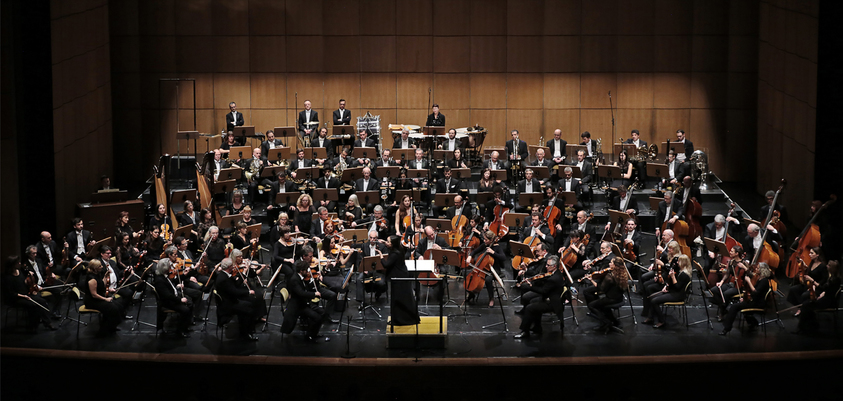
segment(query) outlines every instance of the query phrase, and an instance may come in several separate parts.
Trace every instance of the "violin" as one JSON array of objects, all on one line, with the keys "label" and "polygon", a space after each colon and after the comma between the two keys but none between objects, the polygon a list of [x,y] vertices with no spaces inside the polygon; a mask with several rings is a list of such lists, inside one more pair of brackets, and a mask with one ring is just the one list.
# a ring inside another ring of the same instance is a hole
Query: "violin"
[{"label": "violin", "polygon": [[165,222],[165,223],[160,226],[160,230],[162,234],[161,234],[163,239],[168,242],[171,241],[172,237],[171,226]]},{"label": "violin", "polygon": [[331,254],[336,255],[340,254],[343,255],[347,255],[351,253],[354,253],[359,251],[360,250],[356,248],[352,248],[349,246],[342,246],[340,247],[336,247],[332,249],[331,250]]},{"label": "violin", "polygon": [[589,280],[589,279],[601,277],[607,273],[612,270],[612,267],[610,266],[595,272],[589,273],[585,275],[577,281],[581,282],[585,280]]},{"label": "violin", "polygon": [[546,278],[552,275],[555,271],[554,272],[550,272],[536,275],[528,278],[526,278],[516,285],[519,286],[523,284],[531,284],[532,282],[537,280]]}]

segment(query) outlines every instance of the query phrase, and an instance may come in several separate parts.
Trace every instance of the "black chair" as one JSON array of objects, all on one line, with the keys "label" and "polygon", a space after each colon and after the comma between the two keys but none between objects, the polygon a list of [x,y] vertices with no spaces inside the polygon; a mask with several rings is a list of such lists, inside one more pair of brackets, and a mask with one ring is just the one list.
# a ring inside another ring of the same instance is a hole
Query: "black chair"
[{"label": "black chair", "polygon": [[690,281],[686,284],[685,291],[685,295],[683,300],[681,301],[666,302],[661,305],[663,314],[668,307],[676,308],[681,307],[680,315],[684,320],[685,325],[687,330],[690,326],[687,312],[687,305],[690,301],[691,292],[690,290],[692,281]]},{"label": "black chair", "polygon": [[171,309],[165,308],[160,304],[160,299],[158,295],[157,290],[153,286],[149,286],[152,290],[152,292],[156,301],[156,314],[155,333],[157,338],[159,331],[161,331],[167,334],[164,324],[168,316],[174,315],[178,315],[177,311]]}]

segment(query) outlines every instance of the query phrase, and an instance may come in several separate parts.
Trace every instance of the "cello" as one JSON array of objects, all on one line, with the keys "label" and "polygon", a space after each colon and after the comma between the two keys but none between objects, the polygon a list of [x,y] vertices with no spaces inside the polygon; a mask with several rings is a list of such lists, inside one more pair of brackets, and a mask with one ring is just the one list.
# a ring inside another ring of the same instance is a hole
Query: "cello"
[{"label": "cello", "polygon": [[[688,223],[682,220],[677,219],[675,223],[671,224],[669,222],[669,218],[661,224],[660,230],[663,232],[668,229],[671,229],[674,233],[674,240],[677,241],[682,249],[688,246],[686,240],[689,234],[689,228]],[[675,210],[671,210],[670,218],[674,217],[677,214]],[[673,204],[673,196],[670,203]],[[673,195],[674,197],[677,195]]]},{"label": "cello", "polygon": [[462,240],[465,226],[468,224],[469,220],[462,212],[463,208],[462,206],[451,220],[452,229],[448,235],[448,245],[452,247],[457,247]]},{"label": "cello", "polygon": [[[534,259],[526,258],[519,255],[515,255],[511,261],[513,269],[518,270],[522,270],[521,264],[528,264],[532,263]],[[534,246],[538,245],[541,241],[540,237],[538,235],[525,238],[522,242],[527,245],[531,248],[531,250],[535,251]],[[534,228],[538,231],[545,223],[540,223],[540,225]],[[540,242],[536,243],[537,239]]]},{"label": "cello", "polygon": [[814,214],[806,226],[791,246],[793,252],[788,262],[786,269],[786,276],[793,279],[799,272],[801,262],[805,260],[810,260],[809,253],[811,249],[820,245],[821,235],[818,225],[814,223],[818,215],[825,209],[836,201],[836,195],[832,194],[829,201],[825,202]]},{"label": "cello", "polygon": [[[566,266],[573,266],[577,262],[578,258],[577,252],[573,249],[571,244],[562,251],[562,255],[561,259],[562,263]],[[577,245],[580,249],[583,247],[587,246],[590,239],[590,234],[585,234]]]},{"label": "cello", "polygon": [[557,197],[557,192],[555,191],[553,196],[550,200],[548,205],[544,209],[542,212],[542,220],[547,224],[550,231],[551,236],[555,237],[557,231],[556,226],[562,214],[561,210],[557,207],[555,205]]},{"label": "cello", "polygon": [[[468,226],[471,231],[468,236],[464,238],[460,245],[461,246],[460,257],[460,269],[465,269],[469,266],[466,261],[468,257],[475,248],[480,245],[481,241],[478,237],[475,236],[476,228]],[[478,221],[478,226],[480,223]]]},{"label": "cello", "polygon": [[[477,293],[485,287],[485,279],[487,275],[491,273],[491,270],[494,263],[494,258],[489,253],[484,251],[475,264],[468,264],[472,271],[466,275],[464,282],[465,291],[472,293]],[[496,236],[490,247],[499,239]]]},{"label": "cello", "polygon": [[[700,221],[702,214],[702,208],[698,201],[689,196],[688,200],[684,203],[685,211],[685,217],[688,228],[687,237],[693,239],[703,234],[702,227]],[[682,187],[677,188],[677,192],[681,192]]]},{"label": "cello", "polygon": [[503,221],[504,217],[510,210],[508,207],[505,207],[504,203],[501,199],[500,202],[494,207],[493,211],[494,219],[489,225],[488,229],[495,234],[496,238],[500,238],[506,236],[509,231],[509,227],[505,225]]}]

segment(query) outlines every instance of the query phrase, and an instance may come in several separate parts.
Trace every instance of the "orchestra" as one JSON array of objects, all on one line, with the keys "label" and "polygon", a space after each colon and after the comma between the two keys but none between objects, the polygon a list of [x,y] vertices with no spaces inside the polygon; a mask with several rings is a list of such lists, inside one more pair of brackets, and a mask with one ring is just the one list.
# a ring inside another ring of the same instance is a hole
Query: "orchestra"
[{"label": "orchestra", "polygon": [[[24,260],[9,258],[3,278],[6,302],[27,309],[50,330],[64,300],[67,286],[78,286],[86,306],[102,313],[101,334],[114,333],[148,280],[162,306],[178,314],[176,336],[184,337],[209,306],[206,295],[215,291],[220,312],[238,318],[239,339],[256,342],[255,325],[268,320],[267,295],[286,287],[281,333],[292,333],[301,319],[307,340],[315,342],[324,324],[339,323],[331,314],[345,310],[342,302],[352,290],[362,313],[370,292],[377,304],[385,293],[395,297],[393,316],[397,324],[417,324],[420,285],[389,280],[415,276],[403,263],[408,260],[432,260],[431,250],[454,250],[460,259],[436,264],[435,277],[445,273],[466,290],[463,307],[472,308],[485,286],[489,307],[495,307],[496,290],[511,290],[521,295],[515,313],[520,322],[519,340],[542,334],[542,313],[555,312],[564,330],[563,306],[574,302],[600,323],[593,333],[624,332],[613,307],[626,300],[642,305],[643,323],[661,329],[666,323],[661,305],[684,300],[695,275],[694,263],[700,260],[706,298],[715,307],[725,335],[742,309],[761,306],[780,265],[769,260],[769,253],[785,255],[784,208],[775,192],[769,193],[759,222],[749,222],[744,229],[735,206],[695,232],[704,195],[692,171],[693,145],[680,128],[666,153],[667,179],[647,177],[641,165],[654,159],[638,129],[617,143],[633,147],[603,154],[600,141],[584,130],[578,146],[568,146],[561,129],[554,129],[551,140],[530,147],[517,130],[510,130],[511,139],[485,154],[475,146],[486,132],[478,127],[438,129],[438,136],[405,123],[390,132],[359,125],[333,138],[327,125],[320,127],[318,114],[306,100],[297,120],[298,139],[289,160],[267,160],[269,152],[286,146],[270,129],[252,150],[251,159],[229,154],[239,140],[229,133],[218,149],[209,150],[197,168],[197,198],[178,201],[179,211],[161,197],[148,203],[147,216],[137,216],[138,226],[125,210],[116,217],[114,237],[98,240],[78,217],[60,244],[45,230],[25,251]],[[825,261],[821,246],[813,245],[813,218],[798,239],[800,253],[788,264],[787,302],[794,306],[801,331],[817,330],[816,311],[839,297],[840,279],[836,261]],[[595,167],[609,163],[602,158],[614,158],[621,175],[617,188],[594,177]],[[220,169],[242,169],[242,177],[223,193],[213,193]],[[652,214],[642,210],[637,192],[648,183],[654,184]],[[335,126],[354,125],[343,99],[331,119]],[[233,101],[226,119],[228,131],[245,124]],[[425,127],[445,127],[445,117],[434,103]],[[532,255],[513,255],[510,240],[529,246]],[[365,257],[381,257],[384,270],[361,266]],[[603,207],[623,213],[623,218],[605,224]],[[437,302],[447,291],[439,284],[432,284]],[[536,194],[531,204],[521,204],[522,194]],[[605,203],[595,206],[597,194],[606,191]],[[326,148],[324,158],[307,149]],[[375,148],[371,155],[358,154],[360,148]],[[709,248],[708,240],[726,247]],[[441,204],[440,194],[452,194]],[[813,204],[814,215],[823,209]],[[508,179],[497,178],[502,169]],[[645,246],[647,235],[656,237]]]}]

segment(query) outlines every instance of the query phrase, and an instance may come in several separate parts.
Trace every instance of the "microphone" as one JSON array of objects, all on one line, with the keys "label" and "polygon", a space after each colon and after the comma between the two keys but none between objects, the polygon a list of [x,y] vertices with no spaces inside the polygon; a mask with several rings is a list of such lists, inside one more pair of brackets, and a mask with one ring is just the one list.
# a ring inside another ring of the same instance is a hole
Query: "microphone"
[{"label": "microphone", "polygon": [[608,96],[611,97],[611,91],[608,91]]},{"label": "microphone", "polygon": [[429,89],[429,93],[432,92],[432,88],[430,86]]}]

